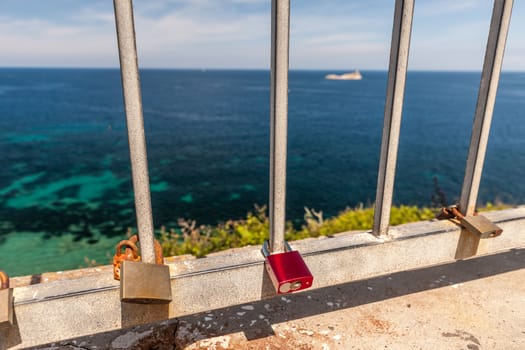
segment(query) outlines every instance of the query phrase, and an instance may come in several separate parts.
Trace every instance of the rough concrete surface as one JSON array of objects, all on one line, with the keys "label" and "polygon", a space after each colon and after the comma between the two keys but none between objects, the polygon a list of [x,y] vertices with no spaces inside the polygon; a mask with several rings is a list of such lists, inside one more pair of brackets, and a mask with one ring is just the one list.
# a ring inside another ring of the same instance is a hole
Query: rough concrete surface
[{"label": "rough concrete surface", "polygon": [[470,350],[491,349],[525,349],[525,249],[521,248],[493,255],[374,278],[260,301],[187,316],[158,324],[144,325],[124,330],[95,335],[38,347],[36,349],[221,349],[460,349]]}]

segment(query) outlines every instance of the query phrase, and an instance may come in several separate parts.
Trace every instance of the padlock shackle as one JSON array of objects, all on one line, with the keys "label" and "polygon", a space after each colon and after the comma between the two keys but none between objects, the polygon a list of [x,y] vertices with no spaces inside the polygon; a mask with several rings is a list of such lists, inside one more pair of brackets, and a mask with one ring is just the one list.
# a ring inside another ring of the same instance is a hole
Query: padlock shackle
[{"label": "padlock shackle", "polygon": [[136,244],[134,243],[130,240],[121,240],[116,246],[115,255],[122,255],[122,247],[129,247],[131,250],[133,255],[133,259],[137,259],[139,255],[139,250]]},{"label": "padlock shackle", "polygon": [[[269,241],[267,240],[265,240],[262,247],[261,251],[264,257],[266,257],[274,253],[281,253],[279,252],[270,252],[269,247]],[[284,240],[284,244],[285,252],[292,251],[292,249],[288,242]]]},{"label": "padlock shackle", "polygon": [[7,289],[10,287],[10,281],[9,276],[5,272],[0,270],[0,290]]},{"label": "padlock shackle", "polygon": [[448,210],[459,219],[463,219],[464,217],[465,216],[461,213],[456,205],[454,205],[449,207],[448,206]]},{"label": "padlock shackle", "polygon": [[[164,264],[164,259],[162,246],[161,245],[157,239],[154,240],[155,258],[155,263],[160,265]],[[136,234],[131,236],[128,240],[136,245],[139,241],[139,236]]]}]

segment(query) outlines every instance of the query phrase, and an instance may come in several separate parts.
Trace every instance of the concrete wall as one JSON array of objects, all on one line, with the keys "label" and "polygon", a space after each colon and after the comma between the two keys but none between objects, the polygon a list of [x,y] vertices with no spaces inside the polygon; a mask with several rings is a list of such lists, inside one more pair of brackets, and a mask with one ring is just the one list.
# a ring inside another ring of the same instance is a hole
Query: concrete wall
[{"label": "concrete wall", "polygon": [[[214,254],[202,259],[183,259],[169,263],[172,282],[173,302],[168,305],[138,305],[121,303],[119,299],[119,283],[113,280],[110,269],[102,269],[99,274],[77,278],[14,288],[15,308],[15,324],[11,326],[0,326],[0,349],[19,348],[109,331],[149,322],[202,312],[263,299],[274,295],[273,288],[264,270],[260,247],[247,247]],[[328,237],[292,242],[292,247],[301,251],[314,276],[314,288],[321,288],[395,272],[448,262],[455,260],[461,229],[450,221],[431,221],[403,225],[392,228],[389,239],[379,239],[367,232],[351,232]],[[480,241],[478,254],[489,254],[525,245],[525,208],[517,208],[485,214],[505,230],[500,237]]]}]

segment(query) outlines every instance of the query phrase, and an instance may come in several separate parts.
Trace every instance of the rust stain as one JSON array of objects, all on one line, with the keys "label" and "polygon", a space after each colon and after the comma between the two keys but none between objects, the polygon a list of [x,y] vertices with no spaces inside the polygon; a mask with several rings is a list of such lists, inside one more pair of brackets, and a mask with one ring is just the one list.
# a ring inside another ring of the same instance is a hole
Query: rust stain
[{"label": "rust stain", "polygon": [[383,320],[373,315],[366,315],[360,319],[355,329],[358,335],[375,334],[385,334],[393,336],[398,336],[400,335],[396,332],[392,323],[386,320]]}]

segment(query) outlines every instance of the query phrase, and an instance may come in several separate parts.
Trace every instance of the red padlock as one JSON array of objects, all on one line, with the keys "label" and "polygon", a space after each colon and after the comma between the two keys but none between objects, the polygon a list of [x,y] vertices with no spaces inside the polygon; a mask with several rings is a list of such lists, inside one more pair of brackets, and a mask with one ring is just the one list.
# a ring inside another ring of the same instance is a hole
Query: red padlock
[{"label": "red padlock", "polygon": [[299,252],[291,249],[291,248],[287,242],[285,242],[285,252],[276,253],[270,254],[268,247],[268,241],[265,241],[262,248],[262,252],[265,259],[265,267],[277,293],[280,294],[284,294],[299,291],[311,287],[313,282],[313,276],[307,266]]}]

